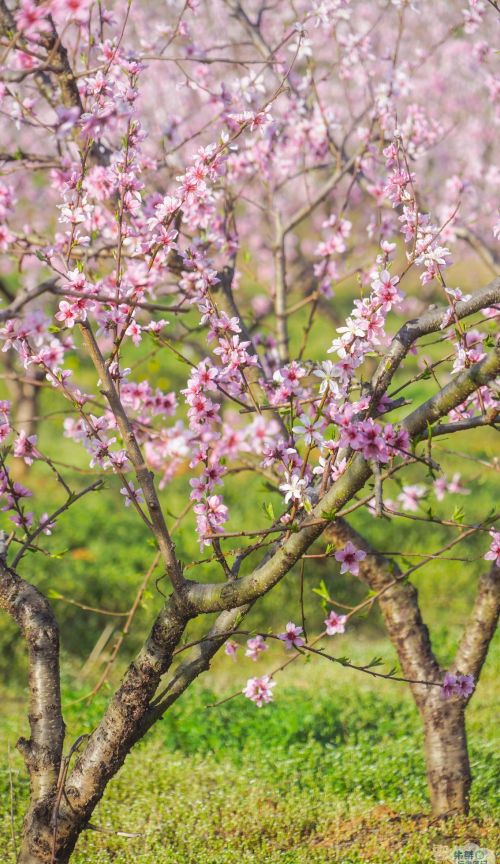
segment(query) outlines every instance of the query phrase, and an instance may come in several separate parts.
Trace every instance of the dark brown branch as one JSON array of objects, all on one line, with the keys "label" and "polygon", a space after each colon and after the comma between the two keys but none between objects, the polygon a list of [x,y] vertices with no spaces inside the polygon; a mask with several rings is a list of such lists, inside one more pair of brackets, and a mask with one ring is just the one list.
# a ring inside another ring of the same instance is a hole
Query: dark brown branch
[{"label": "dark brown branch", "polygon": [[252,607],[249,605],[220,613],[205,639],[201,640],[193,647],[192,656],[177,668],[173,677],[153,701],[144,719],[142,726],[143,733],[153,725],[184,692],[191,683],[203,672],[209,669],[210,662],[230,635],[235,632]]},{"label": "dark brown branch", "polygon": [[51,27],[49,34],[41,38],[42,43],[47,51],[49,57],[57,61],[58,70],[56,74],[60,90],[63,103],[66,107],[77,107],[82,114],[83,107],[76,79],[70,64],[67,51],[61,41],[51,17],[47,16]]}]

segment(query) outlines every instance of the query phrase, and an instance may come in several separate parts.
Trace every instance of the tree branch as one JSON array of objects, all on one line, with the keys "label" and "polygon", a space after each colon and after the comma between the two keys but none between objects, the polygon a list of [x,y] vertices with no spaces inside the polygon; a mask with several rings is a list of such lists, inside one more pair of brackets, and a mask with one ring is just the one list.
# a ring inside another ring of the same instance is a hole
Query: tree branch
[{"label": "tree branch", "polygon": [[469,618],[467,622],[450,671],[471,675],[477,680],[487,655],[490,642],[495,632],[500,613],[500,569],[494,562],[490,569],[480,577],[475,601]]},{"label": "tree branch", "polygon": [[200,641],[193,649],[191,658],[180,665],[176,670],[174,675],[165,688],[156,696],[144,718],[141,730],[143,734],[153,725],[184,692],[191,683],[203,672],[209,669],[211,661],[226,640],[239,626],[250,610],[251,604],[220,613],[205,639]]},{"label": "tree branch", "polygon": [[[267,592],[286,574],[339,511],[364,485],[372,473],[371,468],[360,454],[356,454],[345,472],[332,486],[304,520],[298,529],[272,551],[262,565],[252,572],[236,580],[222,584],[202,584],[188,582],[184,597],[191,605],[194,613],[219,611],[237,607],[253,601]],[[402,424],[412,436],[418,435],[431,424],[465,401],[475,390],[484,385],[500,373],[500,350],[488,355],[480,362],[454,377],[444,388],[406,417]]]},{"label": "tree branch", "polygon": [[101,381],[103,395],[107,400],[114,415],[127,452],[128,457],[134,467],[137,479],[141,487],[151,520],[153,531],[174,589],[180,592],[185,581],[175,554],[175,547],[168,531],[154,484],[153,476],[145,464],[144,459],[131,425],[122,404],[113,380],[88,322],[81,322],[80,328],[87,350]]},{"label": "tree branch", "polygon": [[485,416],[479,416],[471,418],[467,420],[451,423],[439,424],[431,428],[424,431],[421,436],[421,440],[427,440],[430,436],[433,440],[436,437],[483,427],[488,426],[498,430],[498,410],[494,408],[486,412]]},{"label": "tree branch", "polygon": [[57,285],[57,281],[54,277],[43,282],[31,289],[27,289],[19,292],[8,306],[0,310],[0,323],[16,316],[29,302],[45,293],[53,291]]},{"label": "tree branch", "polygon": [[[404,324],[392,340],[388,353],[382,360],[372,379],[372,404],[377,405],[381,397],[386,390],[396,370],[412,346],[420,337],[440,330],[444,316],[449,312],[449,307],[442,306],[430,310],[420,317]],[[461,319],[477,312],[484,308],[500,303],[500,277],[497,278],[475,293],[469,300],[456,303],[455,309],[456,319]]]},{"label": "tree branch", "polygon": [[66,785],[64,798],[61,802],[58,826],[58,842],[64,844],[66,836],[72,842],[75,820],[81,825],[86,823],[96,804],[100,799],[108,782],[120,768],[133,745],[142,737],[141,725],[162,677],[170,666],[175,648],[179,643],[188,620],[185,610],[180,608],[176,596],[171,596],[158,616],[146,642],[135,659],[130,665],[119,688],[114,695],[101,721],[92,734],[83,752],[77,760]]}]

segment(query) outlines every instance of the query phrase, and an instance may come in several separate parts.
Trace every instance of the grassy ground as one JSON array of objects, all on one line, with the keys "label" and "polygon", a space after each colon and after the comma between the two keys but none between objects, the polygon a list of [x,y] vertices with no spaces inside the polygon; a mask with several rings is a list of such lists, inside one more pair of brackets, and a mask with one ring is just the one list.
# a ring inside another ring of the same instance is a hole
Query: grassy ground
[{"label": "grassy ground", "polygon": [[[429,818],[419,719],[404,684],[376,682],[349,670],[313,662],[277,678],[276,703],[260,710],[240,696],[215,708],[206,707],[234,690],[256,667],[244,661],[232,676],[232,660],[220,658],[214,671],[194,686],[129,758],[93,816],[96,827],[140,835],[130,838],[88,830],[79,843],[74,864],[108,864],[112,862],[155,864],[226,864],[254,862],[261,864],[308,864],[312,862],[429,864],[435,860],[436,847],[460,845],[469,840],[494,850],[497,840],[495,782],[498,772],[498,742],[488,726],[494,710],[492,688],[500,650],[496,645],[469,710],[469,736],[474,779],[471,817],[435,824]],[[14,748],[16,737],[23,730],[21,702],[4,702],[4,719],[0,728],[0,790],[3,802],[0,835],[5,861],[14,860],[12,832],[18,832],[28,787],[22,763]],[[104,694],[87,707],[73,701],[79,694],[66,688],[65,697],[69,741],[93,727],[104,705]],[[389,661],[391,657],[386,644],[339,636],[338,651],[361,661],[378,648]]]}]

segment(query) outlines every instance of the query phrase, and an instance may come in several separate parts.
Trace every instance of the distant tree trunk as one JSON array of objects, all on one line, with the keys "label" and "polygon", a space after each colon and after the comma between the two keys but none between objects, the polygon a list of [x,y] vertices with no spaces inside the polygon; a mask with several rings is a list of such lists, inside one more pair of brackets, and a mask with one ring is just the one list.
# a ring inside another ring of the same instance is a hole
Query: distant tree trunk
[{"label": "distant tree trunk", "polygon": [[[23,373],[18,370],[13,362],[15,358],[14,353],[9,351],[6,356],[5,364],[8,376],[6,380],[12,403],[12,412],[13,424],[17,432],[23,431],[29,436],[36,435],[38,427],[39,403],[41,388],[38,383],[44,380],[43,370],[30,368],[29,376],[33,379],[33,383],[23,379]],[[17,478],[22,479],[26,473],[27,466],[22,459],[18,459],[15,466]]]},{"label": "distant tree trunk", "polygon": [[429,695],[421,712],[424,728],[426,769],[433,815],[440,816],[450,814],[467,814],[469,810],[469,798],[471,782],[471,776],[467,745],[464,705],[455,701],[444,701],[438,693]]},{"label": "distant tree trunk", "polygon": [[[401,668],[406,679],[441,683],[444,671],[440,667],[433,652],[428,630],[422,618],[418,602],[418,592],[411,582],[402,578],[403,574],[396,564],[374,550],[361,535],[343,520],[338,520],[327,530],[327,537],[342,547],[349,540],[368,554],[360,564],[359,576],[375,593],[380,592],[379,603],[389,637],[397,652]],[[411,684],[410,688],[423,721],[427,778],[433,816],[439,817],[454,813],[468,814],[471,777],[465,723],[465,710],[468,700],[457,697],[444,701],[438,687]],[[478,679],[497,625],[500,611],[500,569],[494,565],[479,580],[475,602],[450,670],[453,673],[469,674]]]}]

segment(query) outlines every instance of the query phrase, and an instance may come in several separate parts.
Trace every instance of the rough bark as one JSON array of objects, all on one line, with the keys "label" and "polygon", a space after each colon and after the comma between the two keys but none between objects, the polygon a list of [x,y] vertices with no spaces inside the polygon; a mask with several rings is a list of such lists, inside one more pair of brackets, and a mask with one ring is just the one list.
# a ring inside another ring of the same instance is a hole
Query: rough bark
[{"label": "rough bark", "polygon": [[172,596],[156,620],[145,644],[127,670],[120,686],[111,700],[101,721],[90,737],[81,755],[77,757],[73,770],[69,773],[56,815],[56,844],[58,864],[65,864],[69,860],[80,833],[84,830],[95,807],[101,798],[109,781],[121,767],[132,747],[142,736],[141,726],[162,677],[170,666],[175,648],[179,643],[189,617]]},{"label": "rough bark", "polygon": [[[397,652],[401,668],[406,678],[413,679],[440,682],[442,677],[441,671],[433,652],[428,629],[422,618],[418,602],[418,592],[414,585],[406,580],[401,580],[402,572],[397,564],[376,551],[367,541],[344,520],[340,519],[327,530],[326,537],[340,547],[344,546],[349,540],[367,553],[367,557],[360,563],[359,576],[374,593],[382,592],[378,600],[389,637]],[[430,686],[410,684],[415,701],[421,711],[425,704]]]},{"label": "rough bark", "polygon": [[471,783],[471,774],[468,753],[465,723],[465,706],[463,700],[453,699],[445,702],[438,691],[429,695],[421,711],[424,727],[424,744],[427,776],[432,812],[435,817],[442,817],[458,814],[467,814],[469,810],[469,798]]},{"label": "rough bark", "polygon": [[29,740],[21,738],[17,745],[25,761],[30,776],[30,805],[24,821],[22,847],[20,861],[24,864],[50,861],[51,835],[51,820],[57,789],[65,731],[61,708],[59,669],[59,637],[57,624],[49,604],[36,588],[26,582],[0,560],[0,608],[4,609],[19,626],[27,645],[29,660],[29,722],[31,734]]}]

